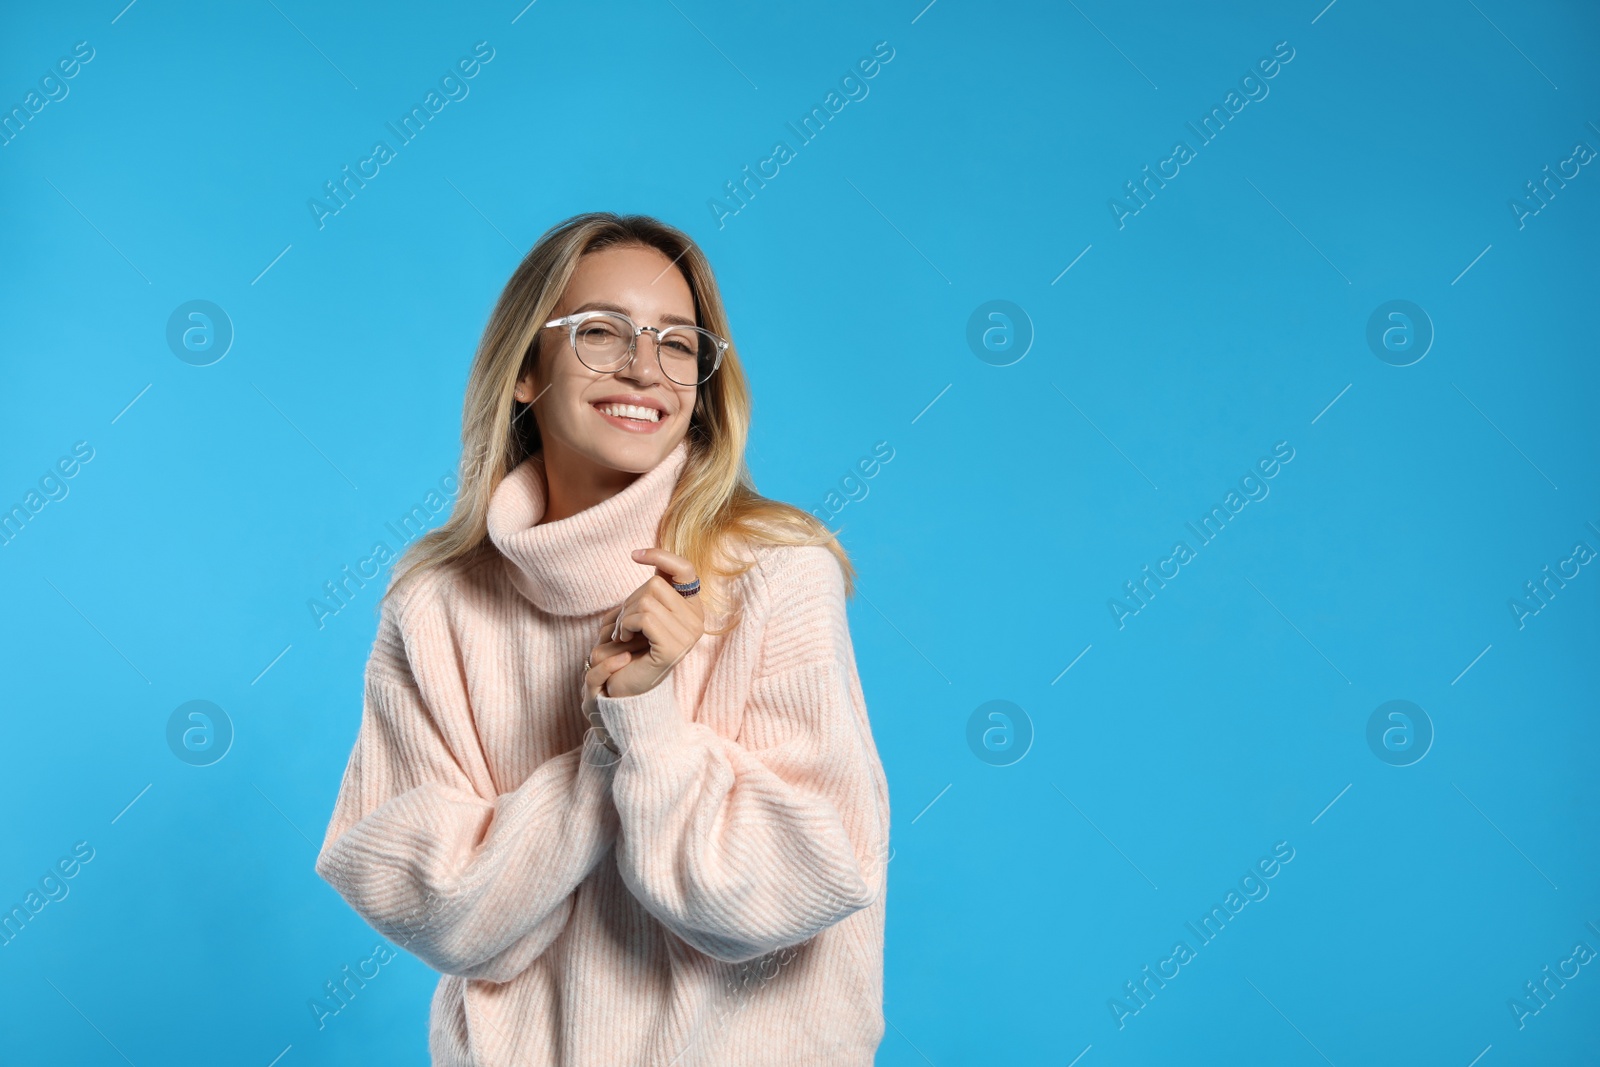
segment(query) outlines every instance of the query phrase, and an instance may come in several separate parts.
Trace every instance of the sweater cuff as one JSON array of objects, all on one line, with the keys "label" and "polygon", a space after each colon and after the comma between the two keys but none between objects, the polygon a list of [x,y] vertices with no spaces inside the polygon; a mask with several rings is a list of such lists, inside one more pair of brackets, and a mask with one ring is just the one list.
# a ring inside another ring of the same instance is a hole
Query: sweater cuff
[{"label": "sweater cuff", "polygon": [[622,697],[611,697],[601,693],[596,696],[597,707],[606,730],[624,758],[635,748],[642,754],[657,752],[676,743],[684,734],[688,725],[681,716],[675,696],[672,676],[668,674],[651,689],[639,694]]}]

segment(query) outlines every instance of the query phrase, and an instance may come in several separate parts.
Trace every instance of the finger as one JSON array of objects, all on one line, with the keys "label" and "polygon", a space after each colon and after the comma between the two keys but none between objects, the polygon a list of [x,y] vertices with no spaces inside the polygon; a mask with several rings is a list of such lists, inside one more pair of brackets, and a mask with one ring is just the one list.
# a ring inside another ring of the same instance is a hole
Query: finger
[{"label": "finger", "polygon": [[700,607],[700,603],[696,597],[687,597],[675,589],[668,578],[657,575],[647,582],[645,588],[646,594],[656,600],[669,611],[676,614],[687,616],[696,615]]},{"label": "finger", "polygon": [[629,644],[636,640],[641,631],[637,624],[638,612],[648,603],[651,610],[671,611],[679,610],[673,602],[683,600],[660,576],[654,576],[631,595],[620,607],[609,638],[620,644]]},{"label": "finger", "polygon": [[621,649],[591,659],[591,667],[585,674],[585,682],[595,687],[626,663],[632,654],[631,650]]},{"label": "finger", "polygon": [[673,589],[666,579],[657,576],[649,583],[647,596],[640,604],[649,603],[652,609],[668,620],[666,626],[670,632],[677,635],[678,642],[687,648],[700,638],[705,628],[703,608],[696,599],[686,598]]},{"label": "finger", "polygon": [[636,634],[629,639],[621,641],[606,639],[598,641],[592,646],[589,659],[592,664],[600,659],[612,655],[621,650],[637,650],[645,639],[640,635]]},{"label": "finger", "polygon": [[606,641],[594,646],[589,654],[589,660],[590,664],[596,664],[621,652],[638,652],[647,651],[649,646],[648,639],[640,635],[630,642],[624,643]]},{"label": "finger", "polygon": [[642,594],[632,606],[625,605],[618,621],[619,626],[631,626],[637,618],[637,612],[648,608],[671,619],[674,626],[686,634],[703,632],[703,617],[700,605],[683,596],[673,589],[668,580],[658,575],[649,580],[642,588]]},{"label": "finger", "polygon": [[652,603],[650,607],[641,606],[633,612],[622,617],[622,621],[629,629],[642,635],[652,649],[667,647],[673,648],[686,647],[690,644],[690,631],[684,623],[669,611]]},{"label": "finger", "polygon": [[633,557],[636,562],[652,564],[669,576],[671,581],[677,584],[687,584],[695,581],[696,575],[693,563],[683,556],[658,548],[635,549]]},{"label": "finger", "polygon": [[630,630],[622,623],[622,618],[630,612],[636,604],[641,594],[637,589],[629,598],[606,614],[605,632],[610,641],[626,645],[634,641],[638,635],[636,630]]},{"label": "finger", "polygon": [[626,604],[625,601],[604,612],[596,626],[596,633],[608,636],[614,636],[616,618],[618,614]]},{"label": "finger", "polygon": [[585,675],[585,686],[592,694],[596,694],[610,676],[625,666],[632,656],[632,652],[625,650],[598,660],[591,658],[591,668]]},{"label": "finger", "polygon": [[606,630],[609,640],[621,644],[629,644],[638,637],[638,630],[634,628],[630,629],[624,620],[629,617],[646,596],[650,596],[648,583],[641,586],[632,593],[617,607],[606,613]]},{"label": "finger", "polygon": [[661,569],[666,569],[670,579],[658,573],[645,581],[618,609],[620,613],[614,617],[609,611],[604,618],[611,621],[611,640],[627,642],[638,632],[637,627],[630,627],[626,620],[632,617],[632,609],[647,598],[654,599],[670,613],[695,612],[699,606],[688,607],[685,597],[674,588],[672,583],[687,584],[695,581],[693,564],[683,557],[660,549],[637,550],[636,556],[646,556]]}]

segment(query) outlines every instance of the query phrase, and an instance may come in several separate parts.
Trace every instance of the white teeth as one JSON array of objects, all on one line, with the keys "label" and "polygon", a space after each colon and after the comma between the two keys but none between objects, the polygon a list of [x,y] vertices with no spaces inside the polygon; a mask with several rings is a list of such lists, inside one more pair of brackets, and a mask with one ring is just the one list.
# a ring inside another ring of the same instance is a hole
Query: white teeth
[{"label": "white teeth", "polygon": [[599,410],[610,415],[643,421],[658,422],[661,414],[657,409],[649,407],[615,403],[593,405]]}]

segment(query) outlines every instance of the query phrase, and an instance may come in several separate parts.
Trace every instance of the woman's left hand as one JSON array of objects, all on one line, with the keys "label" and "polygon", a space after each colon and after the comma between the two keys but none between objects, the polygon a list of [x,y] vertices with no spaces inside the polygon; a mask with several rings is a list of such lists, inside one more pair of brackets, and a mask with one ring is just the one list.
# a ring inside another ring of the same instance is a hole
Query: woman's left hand
[{"label": "woman's left hand", "polygon": [[696,580],[692,563],[685,558],[658,548],[636,550],[633,557],[636,562],[654,564],[659,571],[602,618],[601,639],[591,651],[590,662],[596,664],[624,649],[632,653],[628,662],[609,676],[602,688],[604,695],[615,698],[641,694],[654,688],[705,633],[704,611],[698,596],[685,598],[673,588],[673,583],[686,584]]}]

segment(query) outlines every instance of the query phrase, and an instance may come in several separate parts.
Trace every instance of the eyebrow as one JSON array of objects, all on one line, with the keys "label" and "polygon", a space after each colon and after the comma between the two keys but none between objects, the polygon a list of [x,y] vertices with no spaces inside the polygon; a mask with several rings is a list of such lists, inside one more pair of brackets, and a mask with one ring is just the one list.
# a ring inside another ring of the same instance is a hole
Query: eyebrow
[{"label": "eyebrow", "polygon": [[[589,301],[572,310],[572,315],[587,310],[598,310],[615,312],[626,315],[632,318],[636,316],[628,309],[614,303],[603,301]],[[698,326],[698,324],[692,319],[669,313],[659,316],[659,321],[673,325]]]}]

